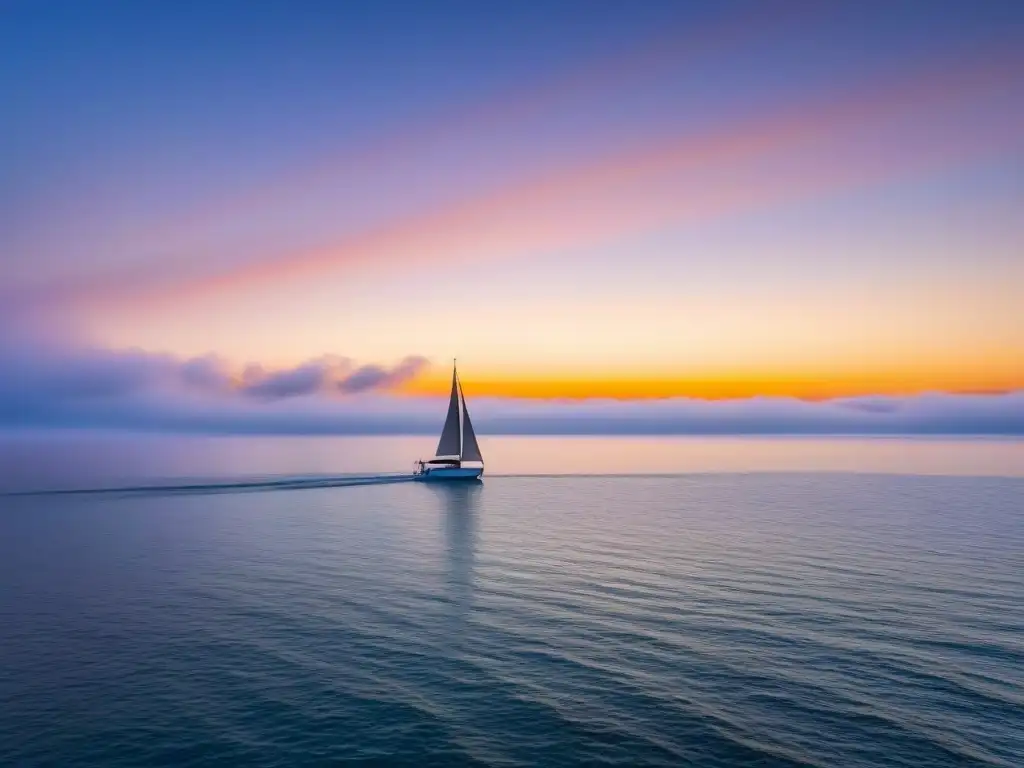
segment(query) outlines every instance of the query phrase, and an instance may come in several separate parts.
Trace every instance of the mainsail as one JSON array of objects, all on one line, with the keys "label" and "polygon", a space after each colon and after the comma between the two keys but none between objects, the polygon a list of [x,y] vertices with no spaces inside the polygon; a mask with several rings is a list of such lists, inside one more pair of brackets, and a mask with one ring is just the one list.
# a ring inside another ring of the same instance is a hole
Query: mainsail
[{"label": "mainsail", "polygon": [[436,457],[457,458],[462,461],[484,462],[470,419],[456,370],[453,369],[452,387],[448,411],[436,452]]},{"label": "mainsail", "polygon": [[460,427],[460,407],[459,388],[455,370],[453,370],[452,388],[448,411],[436,452],[436,456],[452,457],[461,455],[462,439]]}]

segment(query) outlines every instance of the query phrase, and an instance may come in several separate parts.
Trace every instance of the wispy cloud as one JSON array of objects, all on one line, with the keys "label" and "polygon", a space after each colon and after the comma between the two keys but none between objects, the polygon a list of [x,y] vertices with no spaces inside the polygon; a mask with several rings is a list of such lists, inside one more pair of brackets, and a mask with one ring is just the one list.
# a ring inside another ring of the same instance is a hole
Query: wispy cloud
[{"label": "wispy cloud", "polygon": [[341,380],[337,384],[339,390],[348,394],[358,393],[383,389],[391,389],[399,387],[413,380],[429,368],[429,361],[421,356],[408,356],[395,366],[390,369],[379,365],[368,365],[357,369]]},{"label": "wispy cloud", "polygon": [[291,369],[268,371],[258,364],[248,366],[244,371],[239,391],[248,396],[270,400],[307,395],[327,391],[335,381],[339,380],[351,370],[352,363],[346,358],[335,356],[326,356],[316,360],[312,360]]},{"label": "wispy cloud", "polygon": [[[396,389],[418,377],[429,368],[429,361],[422,356],[410,355],[391,367],[378,364],[355,365],[349,358],[333,355],[328,355],[288,369],[268,371],[258,364],[246,366],[236,390],[242,395],[267,400],[273,400],[317,394],[351,394]],[[195,361],[190,361],[184,365],[192,365]]]}]

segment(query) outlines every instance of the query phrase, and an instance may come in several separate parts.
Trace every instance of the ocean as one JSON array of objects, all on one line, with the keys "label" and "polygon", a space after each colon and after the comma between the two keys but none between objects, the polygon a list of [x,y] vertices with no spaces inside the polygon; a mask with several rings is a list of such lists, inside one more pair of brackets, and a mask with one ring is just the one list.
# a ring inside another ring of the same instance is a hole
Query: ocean
[{"label": "ocean", "polygon": [[1009,440],[654,438],[481,438],[489,474],[478,487],[404,482],[411,460],[433,449],[431,438],[218,438],[40,433],[0,437],[0,766],[312,766],[340,764],[434,766],[1024,766],[1024,442]]}]

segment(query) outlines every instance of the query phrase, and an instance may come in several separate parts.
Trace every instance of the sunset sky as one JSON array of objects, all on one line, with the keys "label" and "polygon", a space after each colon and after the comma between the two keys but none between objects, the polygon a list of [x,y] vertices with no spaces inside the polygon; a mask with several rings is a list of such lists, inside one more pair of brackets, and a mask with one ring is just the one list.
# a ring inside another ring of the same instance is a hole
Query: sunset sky
[{"label": "sunset sky", "polygon": [[[67,402],[85,393],[125,402],[175,376],[174,413],[208,411],[223,392],[250,394],[245,413],[277,409],[293,394],[309,414],[370,393],[382,413],[424,408],[448,385],[451,358],[458,357],[467,394],[515,409],[593,399],[671,404],[724,400],[961,397],[974,403],[1024,389],[1024,2],[321,3],[303,2],[131,3],[0,0],[0,374],[0,422],[35,423],[26,413],[82,414]],[[133,423],[112,406],[90,411],[89,424]]]}]

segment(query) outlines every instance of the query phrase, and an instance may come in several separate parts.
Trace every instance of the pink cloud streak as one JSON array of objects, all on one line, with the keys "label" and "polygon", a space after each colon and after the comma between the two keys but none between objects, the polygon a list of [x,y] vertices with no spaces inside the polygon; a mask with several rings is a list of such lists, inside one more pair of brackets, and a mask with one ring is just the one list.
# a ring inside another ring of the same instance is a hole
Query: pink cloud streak
[{"label": "pink cloud streak", "polygon": [[[734,214],[951,167],[1019,146],[1024,130],[1019,119],[985,125],[983,134],[962,135],[954,120],[987,94],[1019,86],[1022,61],[1018,52],[990,51],[969,61],[959,59],[877,86],[790,107],[734,125],[657,144],[639,146],[587,162],[553,170],[483,195],[394,220],[347,238],[327,248],[279,254],[211,273],[170,274],[145,266],[87,284],[76,283],[44,289],[43,298],[69,302],[113,301],[119,304],[189,299],[321,274],[337,269],[426,264],[438,259],[495,259],[517,254],[585,247],[639,231]],[[864,133],[913,117],[922,131],[909,145],[889,146],[879,138],[864,140]],[[800,155],[832,148],[832,157],[862,153],[857,159],[807,163]],[[29,290],[21,300],[36,299]]]}]

